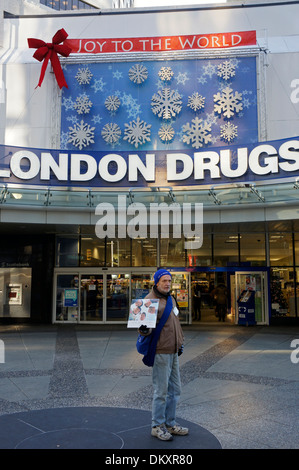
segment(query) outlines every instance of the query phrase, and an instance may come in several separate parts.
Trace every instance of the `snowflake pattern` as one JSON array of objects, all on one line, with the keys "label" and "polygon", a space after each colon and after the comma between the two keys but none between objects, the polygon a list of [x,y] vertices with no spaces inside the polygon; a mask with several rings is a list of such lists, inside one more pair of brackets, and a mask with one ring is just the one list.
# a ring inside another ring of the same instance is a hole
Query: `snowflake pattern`
[{"label": "snowflake pattern", "polygon": [[80,85],[82,85],[89,84],[93,76],[93,75],[87,66],[83,68],[79,68],[77,73],[75,77]]},{"label": "snowflake pattern", "polygon": [[130,68],[129,73],[129,79],[133,82],[139,84],[143,83],[148,77],[148,71],[146,67],[141,64],[137,64]]},{"label": "snowflake pattern", "polygon": [[139,115],[136,120],[131,121],[129,124],[125,124],[124,138],[123,139],[128,141],[130,144],[135,145],[135,148],[138,148],[138,146],[150,141],[150,137],[151,133],[150,129],[152,124],[148,124],[142,120],[141,121]]},{"label": "snowflake pattern", "polygon": [[110,95],[112,96],[108,96],[105,101],[105,106],[108,111],[112,112],[116,112],[118,109],[120,105],[120,101],[118,97],[116,96]]},{"label": "snowflake pattern", "polygon": [[158,134],[160,138],[163,142],[170,142],[173,138],[175,134],[175,132],[173,128],[170,124],[164,124],[166,123],[162,124],[158,132]]},{"label": "snowflake pattern", "polygon": [[162,81],[170,81],[172,78],[174,74],[174,73],[171,68],[172,67],[161,67],[160,71],[158,73],[159,76]]},{"label": "snowflake pattern", "polygon": [[[113,146],[121,144],[121,150],[128,151],[134,146],[150,151],[167,149],[174,150],[181,148],[182,142],[198,147],[208,144],[214,146],[228,145],[234,142],[240,145],[249,141],[254,142],[258,141],[258,134],[256,86],[256,61],[254,57],[241,57],[235,58],[213,58],[162,60],[151,59],[145,62],[131,61],[90,62],[81,64],[69,63],[63,66],[69,89],[62,89],[61,106],[61,126],[60,139],[65,149],[78,148],[82,149],[87,145],[90,150],[98,150],[109,151]],[[190,121],[196,116],[202,120]],[[81,136],[87,133],[87,141]],[[79,136],[76,141],[75,132]],[[195,90],[197,82],[199,89]],[[173,80],[174,86],[169,85]],[[107,119],[107,115],[113,116]]]},{"label": "snowflake pattern", "polygon": [[205,144],[211,143],[211,125],[197,117],[192,120],[192,124],[188,123],[182,126],[182,130],[184,134],[183,137],[183,142],[188,144],[192,143],[192,147],[197,148],[201,147]]},{"label": "snowflake pattern", "polygon": [[205,98],[198,93],[199,92],[195,92],[190,96],[188,98],[188,102],[187,106],[191,108],[194,111],[196,111],[204,108],[205,102]]},{"label": "snowflake pattern", "polygon": [[89,97],[85,94],[83,94],[78,97],[77,97],[76,101],[73,106],[77,111],[78,114],[84,114],[89,113],[92,103],[89,99]]},{"label": "snowflake pattern", "polygon": [[234,140],[238,135],[237,129],[238,127],[234,125],[230,122],[228,122],[225,124],[220,126],[221,132],[221,139],[222,137],[225,141],[230,142]]},{"label": "snowflake pattern", "polygon": [[152,112],[159,117],[162,117],[165,121],[179,114],[182,108],[182,99],[181,101],[182,96],[176,91],[166,87],[157,93],[152,96]]},{"label": "snowflake pattern", "polygon": [[93,137],[94,139],[94,133],[95,127],[90,127],[90,125],[81,120],[80,124],[75,124],[74,127],[69,127],[70,132],[69,133],[69,138],[68,142],[73,144],[74,146],[80,148],[78,149],[82,150],[82,148],[87,146],[94,142]]},{"label": "snowflake pattern", "polygon": [[117,124],[113,123],[107,123],[103,128],[101,134],[106,143],[113,145],[118,143],[121,136],[121,130],[119,126]]},{"label": "snowflake pattern", "polygon": [[95,79],[93,85],[91,86],[94,90],[95,94],[96,93],[104,91],[104,88],[106,84],[101,77],[99,79]]},{"label": "snowflake pattern", "polygon": [[222,64],[218,65],[218,70],[217,75],[224,79],[224,80],[228,80],[234,76],[235,76],[235,65],[232,64],[231,61],[227,60],[226,62],[225,60]]},{"label": "snowflake pattern", "polygon": [[224,117],[229,118],[233,117],[235,113],[239,113],[243,109],[242,100],[242,93],[235,92],[233,95],[233,91],[229,86],[223,89],[222,95],[219,91],[214,97],[214,111],[220,114],[223,112]]}]

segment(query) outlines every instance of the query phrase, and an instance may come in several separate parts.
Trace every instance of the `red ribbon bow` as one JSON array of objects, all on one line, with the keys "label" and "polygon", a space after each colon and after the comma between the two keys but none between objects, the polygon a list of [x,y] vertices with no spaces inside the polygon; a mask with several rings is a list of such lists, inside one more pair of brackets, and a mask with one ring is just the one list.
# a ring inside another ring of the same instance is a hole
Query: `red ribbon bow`
[{"label": "red ribbon bow", "polygon": [[62,56],[67,57],[71,53],[72,49],[68,46],[64,44],[59,44],[62,42],[69,36],[64,29],[60,29],[55,34],[52,39],[52,43],[46,43],[40,39],[28,38],[28,44],[29,48],[38,48],[32,56],[40,62],[44,60],[41,71],[39,82],[37,86],[41,86],[43,81],[48,62],[50,60],[52,65],[55,76],[60,89],[64,86],[68,88],[60,63],[57,53],[61,54]]}]

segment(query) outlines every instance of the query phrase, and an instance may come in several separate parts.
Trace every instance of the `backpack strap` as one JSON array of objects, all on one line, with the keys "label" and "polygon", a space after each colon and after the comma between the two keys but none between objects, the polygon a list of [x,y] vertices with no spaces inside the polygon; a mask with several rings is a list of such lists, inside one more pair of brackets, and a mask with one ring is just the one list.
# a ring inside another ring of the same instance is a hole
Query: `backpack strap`
[{"label": "backpack strap", "polygon": [[167,299],[166,306],[159,322],[152,334],[152,338],[147,355],[143,357],[142,362],[143,360],[144,364],[150,367],[153,365],[156,352],[157,343],[162,329],[166,322],[172,310],[173,306],[172,296],[170,294]]}]

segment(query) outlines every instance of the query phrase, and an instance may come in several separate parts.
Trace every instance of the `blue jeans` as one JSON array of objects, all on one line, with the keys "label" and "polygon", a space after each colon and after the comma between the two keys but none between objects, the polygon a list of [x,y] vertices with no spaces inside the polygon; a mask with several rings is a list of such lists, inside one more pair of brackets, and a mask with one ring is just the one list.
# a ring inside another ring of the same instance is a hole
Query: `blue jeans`
[{"label": "blue jeans", "polygon": [[156,354],[153,367],[152,378],[154,390],[152,408],[152,426],[156,426],[164,423],[168,426],[174,426],[176,423],[175,416],[176,418],[176,406],[180,397],[181,389],[178,354]]}]

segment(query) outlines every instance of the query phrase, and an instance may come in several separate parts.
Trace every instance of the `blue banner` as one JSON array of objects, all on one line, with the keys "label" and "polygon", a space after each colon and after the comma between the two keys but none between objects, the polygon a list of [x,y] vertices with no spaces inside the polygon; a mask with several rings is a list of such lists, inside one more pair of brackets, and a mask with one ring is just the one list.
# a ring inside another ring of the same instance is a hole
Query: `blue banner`
[{"label": "blue banner", "polygon": [[0,180],[3,184],[14,183],[33,186],[38,185],[50,187],[118,188],[134,188],[170,186],[187,186],[212,185],[244,182],[265,181],[292,177],[296,179],[299,174],[299,136],[288,139],[276,140],[243,146],[217,147],[196,151],[190,149],[178,151],[145,151],[108,153],[93,151],[86,153],[64,151],[4,146],[0,146]]}]

